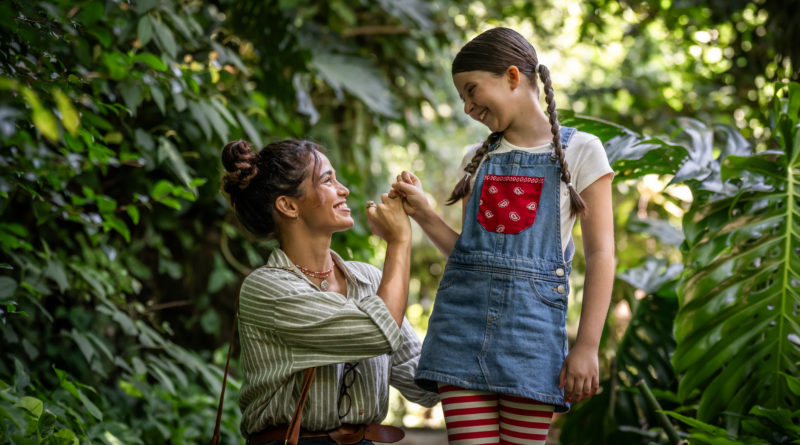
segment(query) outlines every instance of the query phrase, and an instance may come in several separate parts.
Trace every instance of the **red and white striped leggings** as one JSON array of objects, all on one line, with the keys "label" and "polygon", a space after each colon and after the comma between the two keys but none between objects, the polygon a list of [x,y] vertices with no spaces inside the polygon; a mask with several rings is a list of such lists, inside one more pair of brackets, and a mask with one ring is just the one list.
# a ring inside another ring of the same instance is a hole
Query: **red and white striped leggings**
[{"label": "red and white striped leggings", "polygon": [[551,405],[519,397],[481,391],[469,390],[450,385],[439,385],[439,391],[442,397],[442,404],[450,445],[514,445],[545,444],[554,409]]}]

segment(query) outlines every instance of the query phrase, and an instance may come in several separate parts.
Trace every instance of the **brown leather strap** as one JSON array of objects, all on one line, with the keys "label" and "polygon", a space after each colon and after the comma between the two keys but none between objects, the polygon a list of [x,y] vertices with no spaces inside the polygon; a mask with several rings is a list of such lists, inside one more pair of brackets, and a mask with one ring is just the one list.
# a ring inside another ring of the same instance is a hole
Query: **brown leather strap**
[{"label": "brown leather strap", "polygon": [[239,298],[237,297],[234,309],[234,316],[228,351],[227,356],[218,408],[214,432],[211,441],[211,445],[218,445],[220,438],[220,431],[222,411],[224,400],[224,396],[226,388],[227,378],[229,371],[229,364],[235,338],[236,326],[238,311]]},{"label": "brown leather strap", "polygon": [[404,438],[405,432],[400,428],[388,425],[372,424],[367,424],[365,431],[365,438],[372,441],[384,443],[391,443],[398,442]]},{"label": "brown leather strap", "polygon": [[303,382],[300,395],[290,423],[287,429],[285,440],[287,445],[297,445],[300,434],[300,427],[302,419],[302,412],[316,371],[316,367],[305,369],[303,377]]},{"label": "brown leather strap", "polygon": [[328,432],[329,437],[339,444],[349,445],[358,443],[364,438],[366,427],[366,425],[343,425],[340,427]]},{"label": "brown leather strap", "polygon": [[[343,444],[353,444],[365,439],[376,442],[385,443],[392,443],[400,441],[404,436],[403,430],[393,426],[376,424],[360,425],[345,424],[330,431],[311,431],[301,430],[300,435],[301,438],[323,437],[329,437],[338,443]],[[247,445],[259,445],[267,442],[286,439],[288,429],[287,425],[278,425],[280,426],[271,427],[248,436]]]}]

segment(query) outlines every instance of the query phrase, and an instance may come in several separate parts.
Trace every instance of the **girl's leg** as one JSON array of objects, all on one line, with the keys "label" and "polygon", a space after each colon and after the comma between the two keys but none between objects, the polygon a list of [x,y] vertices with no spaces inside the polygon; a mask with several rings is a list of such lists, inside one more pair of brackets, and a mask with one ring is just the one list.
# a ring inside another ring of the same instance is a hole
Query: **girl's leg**
[{"label": "girl's leg", "polygon": [[442,404],[448,435],[449,445],[499,445],[499,428],[498,395],[494,393],[464,389],[449,385],[439,385],[439,391],[442,397]]},{"label": "girl's leg", "polygon": [[554,406],[520,397],[505,395],[500,395],[500,445],[544,445],[546,441],[550,424],[553,416]]}]

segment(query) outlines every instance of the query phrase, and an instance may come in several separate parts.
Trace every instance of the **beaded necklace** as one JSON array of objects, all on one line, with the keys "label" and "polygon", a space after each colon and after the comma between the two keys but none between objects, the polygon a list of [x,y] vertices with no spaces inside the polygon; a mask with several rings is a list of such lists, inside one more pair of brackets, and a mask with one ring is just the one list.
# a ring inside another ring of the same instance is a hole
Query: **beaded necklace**
[{"label": "beaded necklace", "polygon": [[314,271],[297,264],[294,265],[304,274],[310,277],[317,279],[322,279],[320,284],[320,288],[324,291],[328,291],[329,284],[326,278],[332,273],[334,266],[332,265],[330,269],[326,271],[320,272]]}]

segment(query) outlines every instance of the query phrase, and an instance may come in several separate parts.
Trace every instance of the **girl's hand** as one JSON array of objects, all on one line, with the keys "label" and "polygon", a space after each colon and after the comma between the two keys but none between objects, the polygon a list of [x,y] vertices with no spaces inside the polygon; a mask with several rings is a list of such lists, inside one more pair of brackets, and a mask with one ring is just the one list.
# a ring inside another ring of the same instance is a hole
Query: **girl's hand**
[{"label": "girl's hand", "polygon": [[392,184],[392,189],[389,193],[389,197],[393,197],[398,196],[403,198],[403,205],[406,212],[409,216],[414,217],[422,213],[430,210],[430,205],[426,197],[420,180],[412,173],[404,170],[397,178],[397,182]]},{"label": "girl's hand", "polygon": [[409,219],[403,207],[403,201],[399,198],[391,198],[385,193],[381,195],[382,203],[375,204],[371,201],[367,203],[366,211],[369,225],[372,233],[380,237],[388,243],[399,242],[410,242],[411,238],[411,227]]},{"label": "girl's hand", "polygon": [[569,352],[562,367],[559,377],[559,389],[564,389],[565,393],[565,401],[572,403],[576,403],[588,398],[595,394],[599,385],[599,371],[597,351],[595,349],[586,347],[576,344]]}]

